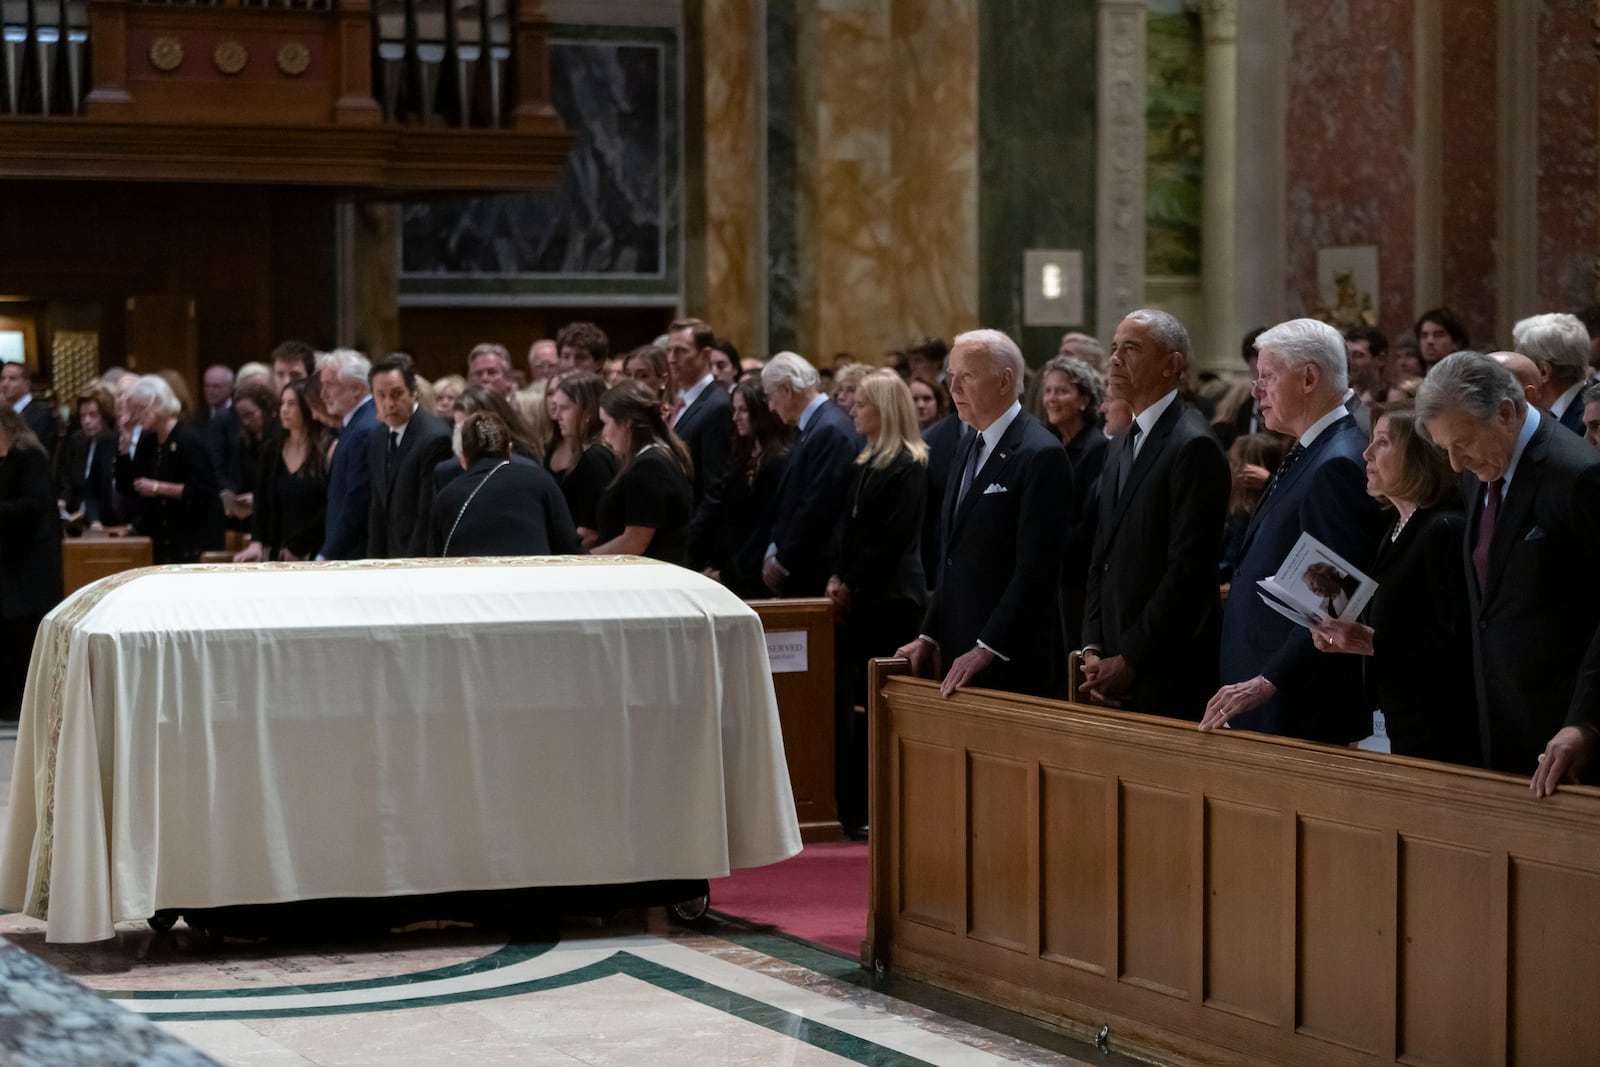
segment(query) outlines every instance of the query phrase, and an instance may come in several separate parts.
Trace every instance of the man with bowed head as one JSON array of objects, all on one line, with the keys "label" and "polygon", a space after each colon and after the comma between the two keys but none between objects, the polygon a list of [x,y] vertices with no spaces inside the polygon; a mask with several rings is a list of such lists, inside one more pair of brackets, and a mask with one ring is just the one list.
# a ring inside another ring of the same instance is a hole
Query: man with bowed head
[{"label": "man with bowed head", "polygon": [[973,430],[962,443],[943,498],[937,584],[919,638],[897,650],[919,675],[930,675],[937,651],[950,663],[940,691],[946,696],[967,685],[1042,696],[1061,696],[1066,687],[1064,634],[1059,613],[1060,535],[1072,522],[1073,474],[1061,441],[1020,407],[1025,362],[1015,342],[998,330],[974,330],[957,337],[948,358],[948,379],[958,415]]},{"label": "man with bowed head", "polygon": [[1600,576],[1591,559],[1600,531],[1600,458],[1579,438],[1529,404],[1511,373],[1488,356],[1461,351],[1438,362],[1418,392],[1417,417],[1428,437],[1447,452],[1453,469],[1461,473],[1467,516],[1463,561],[1466,567],[1480,736],[1488,768],[1531,777],[1535,796],[1546,796],[1587,768],[1600,739]]},{"label": "man with bowed head", "polygon": [[1360,570],[1371,571],[1379,534],[1377,506],[1366,490],[1364,451],[1368,438],[1345,407],[1347,350],[1343,336],[1333,326],[1306,317],[1282,323],[1262,333],[1255,342],[1259,355],[1253,393],[1266,428],[1297,438],[1265,490],[1248,527],[1224,617],[1220,660],[1222,685],[1207,704],[1199,728],[1235,727],[1339,745],[1367,736],[1372,727],[1364,708],[1362,666],[1357,657],[1319,655],[1311,632],[1268,607],[1256,590],[1258,581],[1276,573],[1302,534],[1307,532]]}]

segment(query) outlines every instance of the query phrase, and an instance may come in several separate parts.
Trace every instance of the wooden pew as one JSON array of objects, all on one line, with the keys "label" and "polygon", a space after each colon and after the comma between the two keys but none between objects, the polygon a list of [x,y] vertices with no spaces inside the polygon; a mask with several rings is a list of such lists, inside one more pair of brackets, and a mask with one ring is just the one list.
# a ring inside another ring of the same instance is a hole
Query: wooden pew
[{"label": "wooden pew", "polygon": [[832,603],[824,598],[750,601],[766,629],[786,756],[802,837],[807,843],[840,839],[834,788],[834,628]]},{"label": "wooden pew", "polygon": [[1524,780],[1482,771],[1234,732],[1201,734],[1189,723],[978,690],[941,700],[933,683],[905,678],[903,660],[874,661],[872,721],[872,890],[865,961],[1053,1022],[1088,1038],[1107,1025],[1111,1045],[1164,1061],[1240,1064],[1579,1064],[1600,1057],[1600,790],[1574,787],[1535,802]]},{"label": "wooden pew", "polygon": [[134,536],[113,538],[101,534],[87,533],[81,537],[64,539],[62,545],[63,586],[66,596],[101,578],[128,570],[151,565],[153,558],[152,541],[146,537]]}]

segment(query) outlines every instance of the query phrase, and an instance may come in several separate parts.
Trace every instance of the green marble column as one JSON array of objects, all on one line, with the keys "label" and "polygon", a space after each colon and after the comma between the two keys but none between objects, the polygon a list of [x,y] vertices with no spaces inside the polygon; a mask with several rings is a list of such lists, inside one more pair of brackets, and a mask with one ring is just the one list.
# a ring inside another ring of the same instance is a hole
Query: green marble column
[{"label": "green marble column", "polygon": [[1030,248],[1082,249],[1084,253],[1084,305],[1086,321],[1094,310],[1096,12],[1094,0],[986,0],[980,5],[979,122],[979,306],[982,325],[1004,330],[1018,340],[1030,364],[1039,364],[1055,354],[1061,334],[1072,327],[1023,327],[1023,250]]}]

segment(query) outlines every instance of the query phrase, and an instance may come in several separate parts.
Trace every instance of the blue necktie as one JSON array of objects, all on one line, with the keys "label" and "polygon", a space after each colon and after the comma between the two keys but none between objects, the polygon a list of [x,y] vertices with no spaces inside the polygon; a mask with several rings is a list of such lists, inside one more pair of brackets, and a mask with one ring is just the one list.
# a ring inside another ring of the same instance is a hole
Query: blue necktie
[{"label": "blue necktie", "polygon": [[958,510],[973,482],[976,472],[981,466],[985,440],[983,435],[979,432],[973,448],[959,488],[956,506]]}]

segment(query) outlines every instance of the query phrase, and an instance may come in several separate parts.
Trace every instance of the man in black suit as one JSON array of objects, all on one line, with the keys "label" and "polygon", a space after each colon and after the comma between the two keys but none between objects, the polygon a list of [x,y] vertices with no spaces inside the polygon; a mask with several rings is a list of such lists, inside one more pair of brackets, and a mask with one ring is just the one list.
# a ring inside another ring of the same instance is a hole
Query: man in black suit
[{"label": "man in black suit", "polygon": [[1278,325],[1258,336],[1259,360],[1254,395],[1267,428],[1297,438],[1265,490],[1248,527],[1224,617],[1220,661],[1222,686],[1207,704],[1200,729],[1217,729],[1231,721],[1234,727],[1336,744],[1357,740],[1370,733],[1371,721],[1364,711],[1362,669],[1358,657],[1319,655],[1310,631],[1269,608],[1259,594],[1256,582],[1276,573],[1302,534],[1308,533],[1359,570],[1370,571],[1379,535],[1377,505],[1366,492],[1365,435],[1345,407],[1347,353],[1343,336],[1335,328],[1313,319],[1296,319]]},{"label": "man in black suit", "polygon": [[1583,442],[1529,405],[1511,374],[1488,356],[1462,351],[1437,363],[1418,392],[1417,416],[1428,436],[1448,452],[1453,469],[1461,473],[1468,518],[1464,556],[1471,613],[1479,725],[1486,766],[1510,773],[1531,775],[1534,795],[1545,796],[1586,768],[1600,740],[1600,577],[1591,558],[1600,532],[1600,458]]},{"label": "man in black suit", "polygon": [[59,436],[59,425],[55,414],[48,404],[33,397],[31,393],[31,379],[26,363],[8,361],[0,364],[0,398],[9,404],[15,412],[22,416],[29,428],[39,440],[53,471]]},{"label": "man in black suit", "polygon": [[898,650],[918,675],[931,674],[936,652],[948,657],[949,667],[940,689],[946,697],[967,684],[1049,697],[1065,694],[1065,650],[1060,614],[1061,535],[1071,524],[1074,495],[1072,469],[1059,439],[1020,407],[1025,363],[1015,342],[998,330],[976,330],[957,336],[947,362],[951,393],[961,420],[974,430],[964,442],[945,494],[937,591],[931,600],[921,636]]},{"label": "man in black suit", "polygon": [[220,484],[226,489],[239,491],[241,474],[239,457],[241,430],[237,413],[233,409],[234,371],[220,364],[208,367],[203,374],[202,389],[206,409],[196,420],[205,432]]},{"label": "man in black suit", "polygon": [[371,486],[366,555],[370,558],[404,558],[425,556],[434,492],[433,468],[451,455],[452,430],[442,420],[418,409],[415,366],[408,354],[396,352],[372,365],[368,378],[381,427],[372,435],[367,449]]},{"label": "man in black suit", "polygon": [[771,536],[762,567],[762,582],[778,597],[821,597],[834,570],[833,543],[861,445],[850,419],[820,391],[820,377],[814,366],[793,352],[776,354],[760,372],[767,404],[784,422],[799,429],[778,492]]},{"label": "man in black suit", "polygon": [[731,451],[733,433],[731,396],[717,386],[709,364],[717,339],[709,326],[697,318],[674,320],[667,333],[666,356],[675,393],[668,424],[690,449],[694,511],[689,530],[691,568],[703,569],[710,535],[711,509],[707,502],[719,489],[726,474]]},{"label": "man in black suit", "polygon": [[1116,329],[1109,362],[1109,391],[1127,400],[1136,412],[1134,424],[1112,441],[1101,476],[1100,513],[1087,579],[1084,625],[1084,672],[1092,698],[1142,712],[1198,720],[1217,685],[1221,614],[1216,577],[1230,489],[1230,467],[1204,416],[1179,398],[1179,388],[1189,364],[1189,338],[1183,325],[1166,311],[1142,310],[1129,314]]},{"label": "man in black suit", "polygon": [[1537,369],[1540,379],[1537,406],[1549,412],[1560,425],[1580,436],[1584,434],[1583,405],[1580,395],[1587,381],[1590,340],[1587,329],[1576,316],[1563,313],[1535,315],[1517,322],[1513,329],[1515,351],[1529,359]]}]

